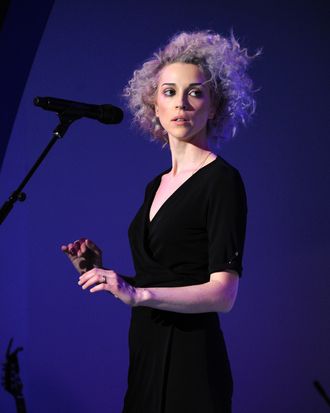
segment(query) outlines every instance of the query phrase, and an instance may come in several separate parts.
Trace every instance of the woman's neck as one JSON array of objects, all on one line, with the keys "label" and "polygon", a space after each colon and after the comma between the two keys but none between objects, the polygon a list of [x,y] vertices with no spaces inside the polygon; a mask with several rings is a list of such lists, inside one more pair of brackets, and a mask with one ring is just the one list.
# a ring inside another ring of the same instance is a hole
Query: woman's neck
[{"label": "woman's neck", "polygon": [[185,142],[175,141],[170,142],[170,146],[172,161],[172,168],[170,174],[173,176],[179,175],[185,173],[192,173],[201,167],[214,160],[216,156],[212,153],[208,147],[207,142],[203,142],[203,144],[198,145]]}]

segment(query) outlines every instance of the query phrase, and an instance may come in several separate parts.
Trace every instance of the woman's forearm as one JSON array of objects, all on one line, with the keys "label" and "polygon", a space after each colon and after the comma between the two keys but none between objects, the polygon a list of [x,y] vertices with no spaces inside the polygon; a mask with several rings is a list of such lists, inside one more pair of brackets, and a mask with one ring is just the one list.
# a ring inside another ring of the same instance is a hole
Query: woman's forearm
[{"label": "woman's forearm", "polygon": [[135,306],[145,306],[157,309],[182,313],[228,312],[232,307],[236,298],[238,286],[238,276],[227,273],[222,273],[227,275],[220,280],[216,279],[203,284],[179,287],[136,288],[137,297]]}]

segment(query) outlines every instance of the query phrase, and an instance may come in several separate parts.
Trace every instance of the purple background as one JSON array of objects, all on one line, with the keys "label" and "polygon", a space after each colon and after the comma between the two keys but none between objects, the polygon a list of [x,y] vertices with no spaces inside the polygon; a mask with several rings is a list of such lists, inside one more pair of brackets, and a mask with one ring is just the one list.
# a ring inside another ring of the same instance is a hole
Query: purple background
[{"label": "purple background", "polygon": [[[243,45],[252,52],[263,46],[263,54],[250,69],[258,91],[257,113],[249,127],[240,129],[237,139],[221,148],[220,154],[240,170],[245,182],[249,200],[249,219],[244,262],[244,271],[237,302],[232,312],[221,317],[228,345],[235,382],[234,413],[321,413],[329,410],[312,385],[317,378],[330,394],[329,205],[329,184],[328,95],[327,80],[329,60],[326,56],[330,34],[326,25],[327,1],[298,2],[212,1],[197,3],[169,0],[165,3],[128,1],[55,0],[24,88],[16,82],[17,65],[8,59],[4,68],[13,67],[12,76],[4,77],[18,96],[22,95],[0,174],[0,198],[1,204],[19,183],[49,140],[57,121],[55,114],[36,108],[32,103],[34,96],[52,96],[94,103],[111,103],[122,107],[121,91],[135,69],[173,34],[180,30],[211,29],[227,35],[232,27]],[[25,346],[20,358],[28,412],[120,412],[126,381],[127,359],[127,332],[130,310],[107,294],[92,295],[78,288],[76,275],[60,249],[61,244],[86,236],[96,241],[104,251],[105,265],[125,274],[134,274],[127,237],[127,228],[142,200],[145,184],[169,164],[169,154],[132,127],[128,113],[120,125],[108,126],[86,119],[75,122],[63,140],[58,143],[26,188],[28,197],[25,203],[18,203],[0,229],[1,288],[0,293],[0,356],[2,361],[10,336],[15,338],[14,344]],[[17,0],[12,2],[2,36],[15,28],[14,36],[22,50],[29,47],[29,58],[16,46],[18,65],[34,55],[36,40],[25,46],[32,37],[32,26],[12,24],[27,16]],[[0,388],[0,412],[15,412],[12,398]],[[46,5],[39,26],[40,34],[47,15]],[[29,12],[38,15],[37,1]],[[1,144],[5,147],[6,137],[4,133]]]}]

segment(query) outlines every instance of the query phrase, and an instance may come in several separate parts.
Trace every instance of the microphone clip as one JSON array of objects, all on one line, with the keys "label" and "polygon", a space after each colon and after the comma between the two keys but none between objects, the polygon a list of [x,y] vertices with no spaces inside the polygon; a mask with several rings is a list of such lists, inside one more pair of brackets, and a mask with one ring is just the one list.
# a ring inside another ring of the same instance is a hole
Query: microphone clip
[{"label": "microphone clip", "polygon": [[65,112],[59,113],[58,114],[58,115],[60,122],[53,131],[53,136],[57,138],[63,138],[68,129],[72,123],[76,120],[80,119],[82,116],[72,114],[72,113],[64,111]]}]

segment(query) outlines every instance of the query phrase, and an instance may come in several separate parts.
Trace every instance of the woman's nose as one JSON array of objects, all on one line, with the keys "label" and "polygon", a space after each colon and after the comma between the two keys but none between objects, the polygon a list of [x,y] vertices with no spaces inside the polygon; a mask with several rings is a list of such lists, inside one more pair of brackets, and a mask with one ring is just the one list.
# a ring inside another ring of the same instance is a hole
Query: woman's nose
[{"label": "woman's nose", "polygon": [[187,98],[183,95],[184,96],[179,95],[181,96],[178,95],[176,100],[175,103],[175,108],[178,109],[183,110],[187,109],[188,105]]}]

